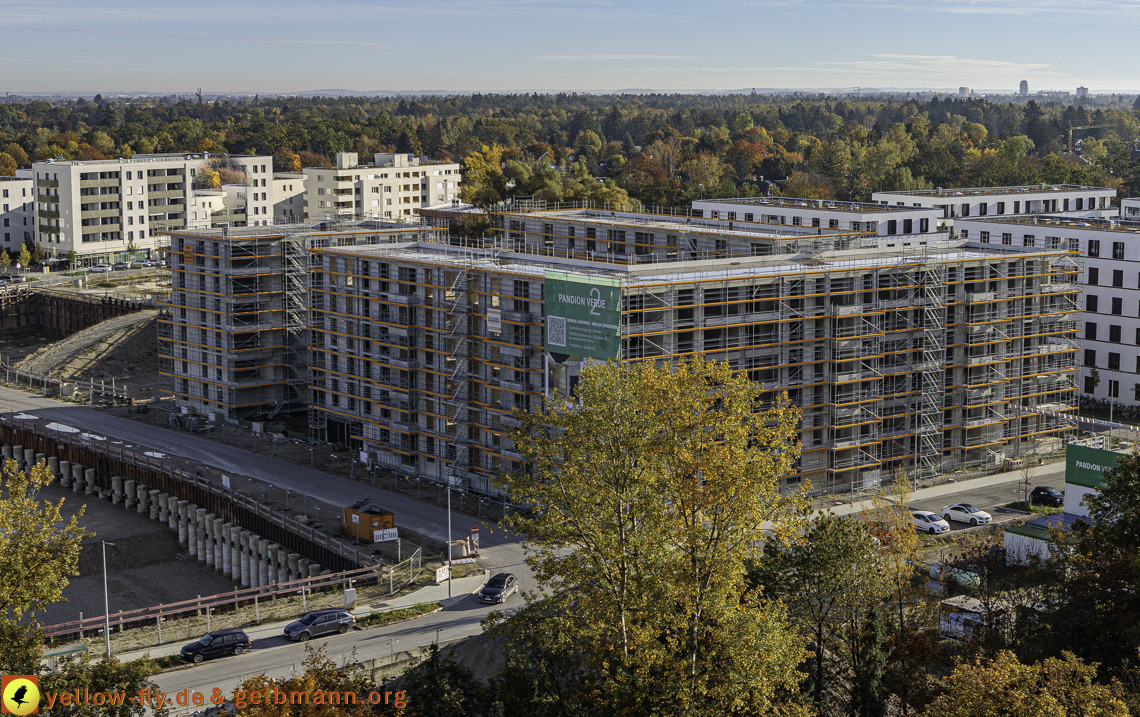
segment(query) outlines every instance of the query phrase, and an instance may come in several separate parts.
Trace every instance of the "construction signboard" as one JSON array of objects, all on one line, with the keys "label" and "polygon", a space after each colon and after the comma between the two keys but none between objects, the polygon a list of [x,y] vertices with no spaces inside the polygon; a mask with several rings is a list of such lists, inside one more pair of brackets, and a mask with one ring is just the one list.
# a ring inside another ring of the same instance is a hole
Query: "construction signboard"
[{"label": "construction signboard", "polygon": [[621,293],[619,280],[549,271],[545,275],[545,297],[544,306],[546,326],[545,347],[547,352],[564,354],[603,361],[620,359],[621,341],[620,337]]}]

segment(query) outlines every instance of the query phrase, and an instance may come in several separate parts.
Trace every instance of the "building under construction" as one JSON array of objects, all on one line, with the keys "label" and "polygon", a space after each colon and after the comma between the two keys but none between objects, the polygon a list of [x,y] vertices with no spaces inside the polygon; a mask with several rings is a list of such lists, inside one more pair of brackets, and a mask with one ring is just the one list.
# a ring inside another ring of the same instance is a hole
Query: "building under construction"
[{"label": "building under construction", "polygon": [[871,234],[592,209],[522,207],[496,216],[499,236],[493,245],[473,249],[423,241],[315,247],[312,280],[312,416],[316,437],[351,445],[382,466],[407,474],[490,492],[489,477],[518,466],[521,456],[508,439],[512,410],[536,407],[549,392],[570,393],[588,360],[673,361],[699,354],[729,363],[764,385],[766,400],[784,390],[803,411],[800,433],[804,448],[799,472],[785,480],[830,490],[869,487],[900,470],[923,476],[1055,448],[1072,424],[1063,418],[1075,405],[1079,265],[1074,253],[1058,249],[1010,252],[942,243],[903,251],[879,247]]},{"label": "building under construction", "polygon": [[308,423],[308,337],[311,250],[317,247],[433,240],[443,233],[423,226],[373,222],[344,222],[172,232],[170,236],[171,298],[158,324],[160,369],[180,406],[220,419],[262,421],[278,420],[303,433]]}]

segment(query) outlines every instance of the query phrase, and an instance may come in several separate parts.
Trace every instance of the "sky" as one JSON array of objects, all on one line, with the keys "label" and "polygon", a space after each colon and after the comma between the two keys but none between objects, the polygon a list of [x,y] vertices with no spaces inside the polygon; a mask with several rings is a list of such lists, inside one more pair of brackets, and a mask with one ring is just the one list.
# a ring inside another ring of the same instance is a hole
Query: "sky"
[{"label": "sky", "polygon": [[784,0],[487,0],[384,0],[262,1],[0,0],[0,92],[35,94],[58,92],[129,92],[284,93],[331,89],[363,91],[588,91],[634,89],[713,91],[744,88],[835,89],[856,87],[1012,91],[1025,79],[1031,91],[1089,86],[1091,92],[1138,91],[1140,0]]}]

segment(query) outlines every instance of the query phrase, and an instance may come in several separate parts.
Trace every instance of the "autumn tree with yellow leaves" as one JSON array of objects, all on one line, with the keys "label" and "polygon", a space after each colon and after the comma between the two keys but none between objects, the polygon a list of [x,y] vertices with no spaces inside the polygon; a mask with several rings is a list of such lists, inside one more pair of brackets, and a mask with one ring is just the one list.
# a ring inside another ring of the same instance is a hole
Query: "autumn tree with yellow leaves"
[{"label": "autumn tree with yellow leaves", "polygon": [[[529,562],[546,594],[528,598],[532,608],[542,604],[546,623],[581,660],[582,683],[590,685],[592,707],[608,714],[740,714],[766,709],[778,692],[794,687],[797,666],[807,654],[791,632],[781,603],[762,600],[748,589],[744,568],[766,525],[784,538],[796,531],[800,500],[780,494],[779,477],[793,472],[800,450],[795,429],[799,413],[783,394],[770,409],[759,410],[759,386],[724,364],[695,359],[674,366],[598,364],[584,370],[574,399],[550,398],[544,412],[516,413],[519,425],[511,437],[528,468],[501,479],[512,499],[535,510],[508,519],[510,531],[524,535]],[[510,634],[510,618],[496,624]]]}]

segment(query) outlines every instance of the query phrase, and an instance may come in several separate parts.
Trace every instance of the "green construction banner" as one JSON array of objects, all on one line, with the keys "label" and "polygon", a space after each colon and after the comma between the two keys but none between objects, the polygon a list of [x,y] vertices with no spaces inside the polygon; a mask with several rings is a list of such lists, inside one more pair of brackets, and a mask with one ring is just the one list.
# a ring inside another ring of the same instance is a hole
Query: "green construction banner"
[{"label": "green construction banner", "polygon": [[547,271],[545,275],[545,348],[548,353],[559,353],[602,360],[619,359],[621,345],[620,330],[621,298],[620,281],[613,279]]},{"label": "green construction banner", "polygon": [[1105,450],[1081,446],[1069,443],[1066,447],[1066,465],[1065,482],[1092,488],[1104,488],[1104,473],[1115,466],[1121,454]]}]

